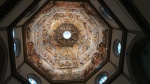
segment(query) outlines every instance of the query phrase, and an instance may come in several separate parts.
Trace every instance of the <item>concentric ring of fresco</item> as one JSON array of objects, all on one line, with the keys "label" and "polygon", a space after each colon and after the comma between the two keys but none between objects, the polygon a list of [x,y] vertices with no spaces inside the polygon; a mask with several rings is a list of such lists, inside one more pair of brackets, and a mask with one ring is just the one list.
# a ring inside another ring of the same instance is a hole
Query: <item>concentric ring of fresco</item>
[{"label": "concentric ring of fresco", "polygon": [[[77,28],[72,24],[68,24],[64,23],[65,24],[61,24],[55,31],[56,40],[57,40],[59,45],[62,47],[68,46],[69,48],[69,46],[72,47],[73,47],[74,43],[78,40],[78,36],[79,32]],[[67,31],[68,33],[68,34],[66,33]],[[67,36],[68,38],[66,39]],[[66,34],[66,37],[65,36]],[[69,37],[68,36],[69,34]]]},{"label": "concentric ring of fresco", "polygon": [[[25,24],[26,30],[26,40],[27,58],[31,63],[53,80],[81,80],[88,76],[93,70],[97,69],[107,56],[107,50],[108,32],[108,28],[105,24],[90,7],[88,4],[79,2],[50,2],[29,22],[26,26]],[[73,24],[78,30],[78,40],[74,43],[72,47],[66,46],[61,47],[57,40],[56,36],[55,31],[61,24]]]}]

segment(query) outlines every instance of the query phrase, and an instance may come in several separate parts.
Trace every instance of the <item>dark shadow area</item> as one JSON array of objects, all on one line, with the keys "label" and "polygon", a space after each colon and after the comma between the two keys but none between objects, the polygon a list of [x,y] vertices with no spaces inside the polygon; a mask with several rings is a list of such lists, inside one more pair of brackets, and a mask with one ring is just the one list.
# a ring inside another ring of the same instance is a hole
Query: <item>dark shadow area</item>
[{"label": "dark shadow area", "polygon": [[8,61],[7,49],[4,42],[2,38],[0,36],[0,84],[3,84],[3,82],[5,75],[7,67],[7,59]]},{"label": "dark shadow area", "polygon": [[[147,50],[147,44],[150,43],[150,39],[146,37],[139,38],[138,36],[136,37],[135,37],[129,46],[130,50],[128,53],[130,54],[127,56],[128,66],[129,72],[131,76],[132,82],[132,83],[137,84],[149,84],[150,80],[148,78],[147,73],[150,73],[150,69],[149,71],[147,71],[150,67],[150,60],[149,62],[147,58],[150,58],[150,45]],[[139,39],[136,39],[137,38]]]}]

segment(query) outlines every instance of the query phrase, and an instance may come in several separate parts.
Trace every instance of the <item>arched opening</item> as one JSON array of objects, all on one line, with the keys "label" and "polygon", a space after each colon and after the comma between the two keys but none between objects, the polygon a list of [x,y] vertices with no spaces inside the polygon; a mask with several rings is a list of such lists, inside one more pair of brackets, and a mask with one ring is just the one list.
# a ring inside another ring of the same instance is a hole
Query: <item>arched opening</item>
[{"label": "arched opening", "polygon": [[150,75],[147,73],[150,73],[150,62],[148,58],[150,58],[150,48],[149,43],[150,45],[150,39],[146,37],[136,36],[130,44],[127,52],[128,55],[127,56],[128,67],[131,78],[133,83],[136,84],[148,84],[150,81],[149,76],[150,78]]},{"label": "arched opening", "polygon": [[7,67],[7,62],[8,58],[7,49],[5,44],[2,38],[0,36],[0,84],[3,84],[3,82],[5,75]]}]

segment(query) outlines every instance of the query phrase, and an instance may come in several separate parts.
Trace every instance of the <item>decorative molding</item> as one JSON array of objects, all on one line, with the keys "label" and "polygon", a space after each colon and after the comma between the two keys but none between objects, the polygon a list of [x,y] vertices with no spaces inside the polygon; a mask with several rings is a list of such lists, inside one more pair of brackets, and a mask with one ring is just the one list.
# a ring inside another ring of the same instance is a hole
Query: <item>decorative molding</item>
[{"label": "decorative molding", "polygon": [[106,4],[104,1],[105,0],[98,0],[98,1],[101,5],[102,6],[107,10],[112,18],[118,25],[122,31],[121,47],[121,51],[119,61],[119,66],[117,70],[113,75],[109,77],[105,83],[108,84],[109,84],[123,73],[124,59],[126,46],[127,34],[128,31],[127,30],[124,26],[114,14],[111,10]]},{"label": "decorative molding", "polygon": [[37,5],[40,1],[41,0],[34,0],[31,4],[18,18],[10,25],[9,26],[7,31],[8,33],[8,41],[9,49],[10,57],[11,61],[10,59],[11,64],[10,62],[11,66],[11,75],[16,78],[19,82],[27,84],[31,84],[29,82],[18,73],[17,74],[15,59],[14,46],[13,48],[14,44],[14,41],[12,33],[13,29],[13,27],[17,25],[17,24],[28,12],[32,10],[33,7]]},{"label": "decorative molding", "polygon": [[[32,10],[33,7],[37,5],[40,0],[35,0],[19,17],[9,26],[8,31],[8,38],[10,50],[9,49],[10,53],[11,63],[11,68],[12,76],[13,76],[17,79],[22,83],[22,82],[28,84],[30,83],[18,73],[17,73],[16,69],[15,56],[13,48],[13,42],[14,44],[12,33],[13,27],[16,26],[19,21],[23,18],[24,18],[27,13]],[[111,11],[108,7],[104,2],[105,1],[99,1],[102,6],[108,10],[113,19],[120,27],[123,32],[122,37],[121,45],[122,47],[121,52],[122,50],[119,63],[119,68],[116,73],[107,80],[106,83],[110,83],[122,73],[123,69],[124,57],[125,53],[125,49],[126,41],[127,31],[122,24]],[[85,1],[86,1],[96,12],[102,19],[107,25],[110,28],[108,37],[109,39],[108,46],[109,48],[107,50],[108,57],[106,59],[101,65],[101,67],[97,69],[92,73],[84,80],[78,81],[70,81],[66,82],[62,81],[51,81],[46,77],[42,74],[44,73],[39,73],[41,76],[51,83],[55,83],[59,84],[57,83],[64,84],[69,84],[73,82],[76,83],[84,83],[88,80],[94,75],[92,74],[96,74],[109,60],[110,53],[111,43],[112,28],[108,23],[101,15],[95,7],[91,4],[89,0],[88,1],[87,0],[82,0]],[[26,63],[36,71],[39,72],[37,68],[31,64],[30,63],[30,62],[25,59],[25,63]],[[36,15],[36,14],[41,8],[40,9],[29,19],[30,21],[32,17],[33,18],[34,15]],[[43,8],[49,0],[42,6]],[[76,1],[80,1],[81,3],[81,0],[74,0]],[[69,1],[71,0],[67,0],[65,1]],[[23,41],[24,43],[26,42],[24,41]],[[58,0],[60,1],[62,0]],[[24,27],[23,30],[24,31]],[[24,34],[26,33],[22,33]],[[24,36],[23,38],[25,38]]]},{"label": "decorative molding", "polygon": [[15,9],[15,7],[18,3],[22,1],[23,0],[7,0],[0,8],[0,22],[7,16],[9,12],[13,10],[14,7]]},{"label": "decorative molding", "polygon": [[150,35],[150,25],[143,16],[135,5],[132,0],[120,0],[121,3],[131,16],[137,24],[141,29],[142,31],[148,35]]},{"label": "decorative molding", "polygon": [[123,72],[122,74],[127,80],[131,82],[131,78],[125,73]]}]

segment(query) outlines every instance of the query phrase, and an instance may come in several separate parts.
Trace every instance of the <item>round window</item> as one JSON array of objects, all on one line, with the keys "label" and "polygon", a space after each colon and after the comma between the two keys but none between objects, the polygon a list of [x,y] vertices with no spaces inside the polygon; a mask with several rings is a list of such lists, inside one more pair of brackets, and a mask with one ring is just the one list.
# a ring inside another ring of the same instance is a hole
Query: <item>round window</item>
[{"label": "round window", "polygon": [[28,81],[32,84],[37,84],[36,80],[32,78],[29,78]]},{"label": "round window", "polygon": [[96,84],[104,84],[106,81],[108,77],[108,73],[107,72],[103,72],[99,74],[96,78]]},{"label": "round window", "polygon": [[101,6],[100,5],[99,9],[102,15],[107,19],[111,21],[113,21],[113,20],[108,11],[106,10]]},{"label": "round window", "polygon": [[14,40],[14,44],[13,44],[15,56],[18,57],[20,55],[21,47],[19,39],[15,38]]},{"label": "round window", "polygon": [[15,36],[15,31],[13,29],[12,33],[14,39]]},{"label": "round window", "polygon": [[101,84],[105,83],[106,79],[107,81],[107,76],[103,75],[105,76],[102,76],[99,80],[99,84]]},{"label": "round window", "polygon": [[114,53],[116,56],[120,56],[121,50],[121,44],[119,40],[117,39],[116,39],[113,44],[113,49]]},{"label": "round window", "polygon": [[28,81],[32,84],[41,84],[41,82],[39,78],[34,74],[29,74],[28,77]]}]

